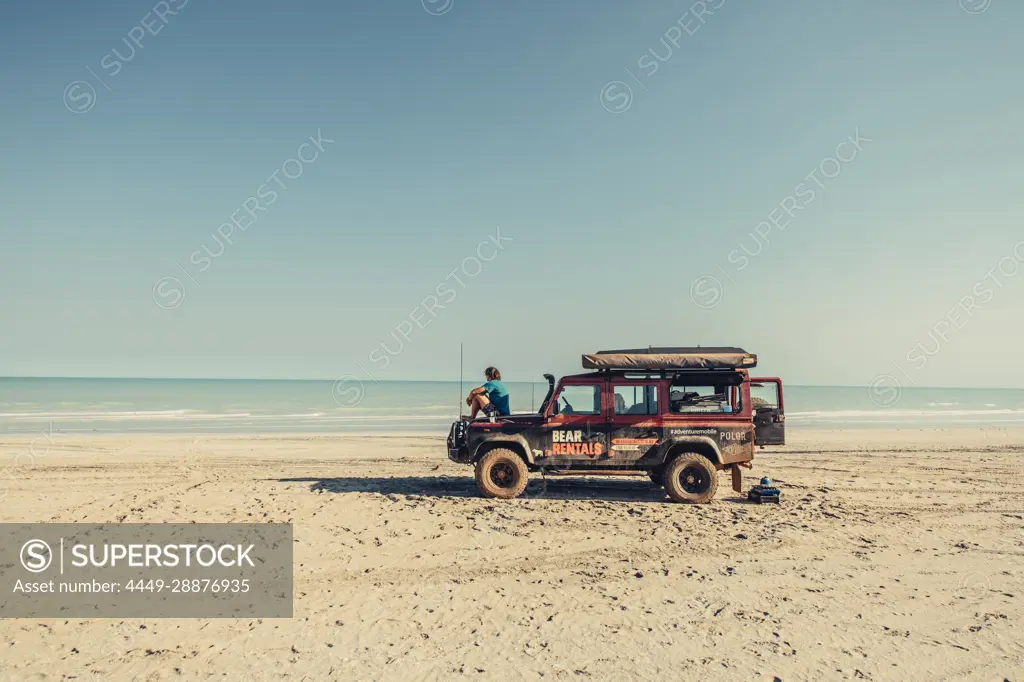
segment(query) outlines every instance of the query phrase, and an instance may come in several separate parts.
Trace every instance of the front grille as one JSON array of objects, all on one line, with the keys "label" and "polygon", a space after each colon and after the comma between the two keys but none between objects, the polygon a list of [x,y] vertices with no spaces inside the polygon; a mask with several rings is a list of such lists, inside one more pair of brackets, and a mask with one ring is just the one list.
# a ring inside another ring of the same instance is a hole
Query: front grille
[{"label": "front grille", "polygon": [[461,449],[466,443],[467,422],[460,420],[453,423],[448,436],[447,444],[449,449]]}]

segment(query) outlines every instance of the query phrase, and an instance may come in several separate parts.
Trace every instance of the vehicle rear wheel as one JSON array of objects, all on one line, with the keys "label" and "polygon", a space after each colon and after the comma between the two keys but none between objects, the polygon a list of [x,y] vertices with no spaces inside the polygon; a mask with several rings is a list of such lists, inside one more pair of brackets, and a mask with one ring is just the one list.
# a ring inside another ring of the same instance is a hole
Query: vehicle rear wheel
[{"label": "vehicle rear wheel", "polygon": [[518,454],[508,448],[496,448],[489,451],[477,462],[475,470],[475,478],[478,489],[486,497],[490,498],[511,499],[519,496],[525,490],[528,479],[528,472],[525,462]]},{"label": "vehicle rear wheel", "polygon": [[666,468],[663,479],[665,489],[670,498],[676,502],[697,504],[710,502],[717,490],[718,482],[718,472],[710,461],[701,455],[694,453],[683,453],[672,460]]}]

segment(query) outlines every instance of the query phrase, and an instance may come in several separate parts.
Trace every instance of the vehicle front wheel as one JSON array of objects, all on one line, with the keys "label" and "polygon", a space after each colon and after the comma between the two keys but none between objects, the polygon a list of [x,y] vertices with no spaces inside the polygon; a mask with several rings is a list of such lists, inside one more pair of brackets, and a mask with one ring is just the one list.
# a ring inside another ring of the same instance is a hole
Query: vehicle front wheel
[{"label": "vehicle front wheel", "polygon": [[508,448],[496,448],[489,451],[477,461],[475,472],[475,478],[478,489],[486,497],[490,498],[511,499],[519,496],[525,490],[528,479],[528,472],[526,464],[518,454]]},{"label": "vehicle front wheel", "polygon": [[718,472],[710,461],[701,455],[694,453],[683,453],[673,459],[665,469],[663,480],[665,489],[670,498],[676,502],[696,504],[710,502],[717,490],[718,482]]}]

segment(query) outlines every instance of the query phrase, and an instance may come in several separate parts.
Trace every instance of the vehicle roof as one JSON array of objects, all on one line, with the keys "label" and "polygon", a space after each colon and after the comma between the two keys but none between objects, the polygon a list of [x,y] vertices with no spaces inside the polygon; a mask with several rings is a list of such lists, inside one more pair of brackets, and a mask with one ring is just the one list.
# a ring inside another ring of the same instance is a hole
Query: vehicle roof
[{"label": "vehicle roof", "polygon": [[615,350],[606,350],[598,351],[597,354],[747,354],[747,351],[738,347],[709,347],[705,346],[685,347],[655,347],[651,346],[647,348]]},{"label": "vehicle roof", "polygon": [[583,380],[613,378],[625,378],[641,380],[659,380],[665,378],[669,379],[680,376],[691,375],[699,375],[706,376],[710,374],[721,375],[732,375],[745,372],[742,370],[712,370],[691,369],[687,370],[605,370],[561,376],[561,380]]},{"label": "vehicle roof", "polygon": [[582,356],[583,369],[634,371],[693,370],[700,369],[706,370],[751,368],[756,366],[757,356],[747,352],[741,348],[731,347],[651,347],[644,349],[608,350]]}]

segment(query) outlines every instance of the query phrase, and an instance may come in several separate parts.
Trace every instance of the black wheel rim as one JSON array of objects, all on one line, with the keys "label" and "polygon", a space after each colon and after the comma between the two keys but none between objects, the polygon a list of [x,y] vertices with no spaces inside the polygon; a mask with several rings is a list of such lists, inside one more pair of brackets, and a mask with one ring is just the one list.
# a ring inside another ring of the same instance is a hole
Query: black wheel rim
[{"label": "black wheel rim", "polygon": [[506,462],[499,462],[492,466],[490,472],[490,479],[493,484],[502,488],[512,488],[516,483],[517,474],[514,466]]},{"label": "black wheel rim", "polygon": [[710,478],[705,470],[701,467],[695,464],[691,464],[684,467],[679,475],[680,484],[683,490],[689,494],[698,495],[707,492],[710,486]]}]

